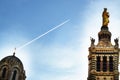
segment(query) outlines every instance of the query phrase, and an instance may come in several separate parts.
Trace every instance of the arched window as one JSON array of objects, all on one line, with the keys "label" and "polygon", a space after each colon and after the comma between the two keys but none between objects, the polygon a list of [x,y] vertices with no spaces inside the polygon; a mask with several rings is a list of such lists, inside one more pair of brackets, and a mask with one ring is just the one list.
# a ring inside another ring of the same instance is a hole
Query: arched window
[{"label": "arched window", "polygon": [[100,80],[98,77],[97,80]]},{"label": "arched window", "polygon": [[103,79],[106,80],[106,78]]},{"label": "arched window", "polygon": [[113,70],[113,57],[111,55],[109,58],[109,71],[112,72]]},{"label": "arched window", "polygon": [[103,71],[106,72],[107,70],[107,57],[105,56],[103,56]]},{"label": "arched window", "polygon": [[17,70],[14,70],[12,77],[12,80],[16,80]]},{"label": "arched window", "polygon": [[2,78],[5,78],[6,72],[6,68],[3,68],[2,73]]},{"label": "arched window", "polygon": [[100,56],[97,56],[96,67],[97,71],[100,71],[100,65],[101,61],[100,60]]}]

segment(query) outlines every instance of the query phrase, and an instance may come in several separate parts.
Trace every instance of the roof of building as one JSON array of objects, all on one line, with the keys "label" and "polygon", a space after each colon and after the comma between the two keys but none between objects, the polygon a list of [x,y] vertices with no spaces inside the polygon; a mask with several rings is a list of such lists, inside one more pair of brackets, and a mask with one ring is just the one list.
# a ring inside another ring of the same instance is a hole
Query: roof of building
[{"label": "roof of building", "polygon": [[23,70],[23,65],[21,60],[17,57],[14,55],[9,55],[11,56],[7,56],[3,58],[0,62],[0,64],[4,63],[3,64],[7,63],[7,64],[12,66],[15,65],[16,65],[22,68]]}]

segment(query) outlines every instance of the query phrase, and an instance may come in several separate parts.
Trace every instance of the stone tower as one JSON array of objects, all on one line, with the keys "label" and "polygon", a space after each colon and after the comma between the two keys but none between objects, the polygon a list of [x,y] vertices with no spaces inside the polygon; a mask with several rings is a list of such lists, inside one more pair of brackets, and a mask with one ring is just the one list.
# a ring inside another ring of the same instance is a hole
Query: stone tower
[{"label": "stone tower", "polygon": [[87,80],[119,80],[119,72],[118,68],[119,64],[119,49],[118,38],[114,39],[115,44],[114,46],[111,42],[111,35],[112,35],[110,31],[109,30],[108,24],[109,22],[109,13],[107,12],[107,8],[104,8],[103,15],[102,13],[103,23],[101,29],[101,30],[98,34],[98,44],[96,45],[94,44],[95,40],[96,39],[91,38],[91,44],[89,48],[88,62],[89,62],[88,76]]},{"label": "stone tower", "polygon": [[25,74],[24,68],[22,63],[20,59],[18,58],[13,54],[14,55],[8,56],[4,58],[0,61],[0,80],[25,80],[26,77]]}]

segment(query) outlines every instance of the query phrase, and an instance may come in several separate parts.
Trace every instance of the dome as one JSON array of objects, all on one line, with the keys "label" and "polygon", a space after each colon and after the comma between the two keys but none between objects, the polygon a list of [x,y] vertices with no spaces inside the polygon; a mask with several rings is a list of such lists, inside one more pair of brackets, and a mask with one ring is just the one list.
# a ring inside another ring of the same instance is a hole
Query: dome
[{"label": "dome", "polygon": [[3,58],[0,62],[0,64],[8,64],[10,66],[17,65],[19,68],[20,66],[23,71],[23,65],[20,59],[17,57],[13,55],[9,56],[7,56]]},{"label": "dome", "polygon": [[3,58],[0,62],[0,80],[10,80],[8,79],[15,80],[25,80],[26,78],[25,71],[23,65],[21,61],[18,57],[15,56],[15,52],[13,55],[7,56]]}]

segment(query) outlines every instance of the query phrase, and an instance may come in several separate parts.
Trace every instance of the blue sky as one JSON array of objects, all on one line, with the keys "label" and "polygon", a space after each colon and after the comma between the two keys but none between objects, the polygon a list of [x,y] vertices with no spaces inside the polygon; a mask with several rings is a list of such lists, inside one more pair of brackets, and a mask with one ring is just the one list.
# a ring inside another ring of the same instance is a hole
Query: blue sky
[{"label": "blue sky", "polygon": [[70,21],[65,24],[57,29],[53,31],[39,39],[27,46],[21,49],[20,51],[16,52],[16,56],[20,58],[24,65],[24,67],[26,71],[26,76],[27,76],[26,80],[85,80],[87,79],[88,67],[88,62],[87,58],[88,54],[88,48],[90,45],[90,36],[96,39],[96,45],[97,43],[97,34],[100,30],[100,28],[102,24],[102,16],[101,18],[102,12],[104,7],[108,8],[108,10],[110,14],[110,19],[109,28],[112,33],[112,43],[114,39],[115,38],[120,36],[119,26],[120,24],[120,15],[119,7],[120,1],[108,0],[10,0],[12,1],[6,0],[0,0],[0,45],[1,43],[0,50],[0,59],[1,59],[6,56],[11,55],[12,55],[13,52],[15,47],[17,48],[21,46],[35,38],[40,35],[51,29],[68,19],[70,19]]}]

